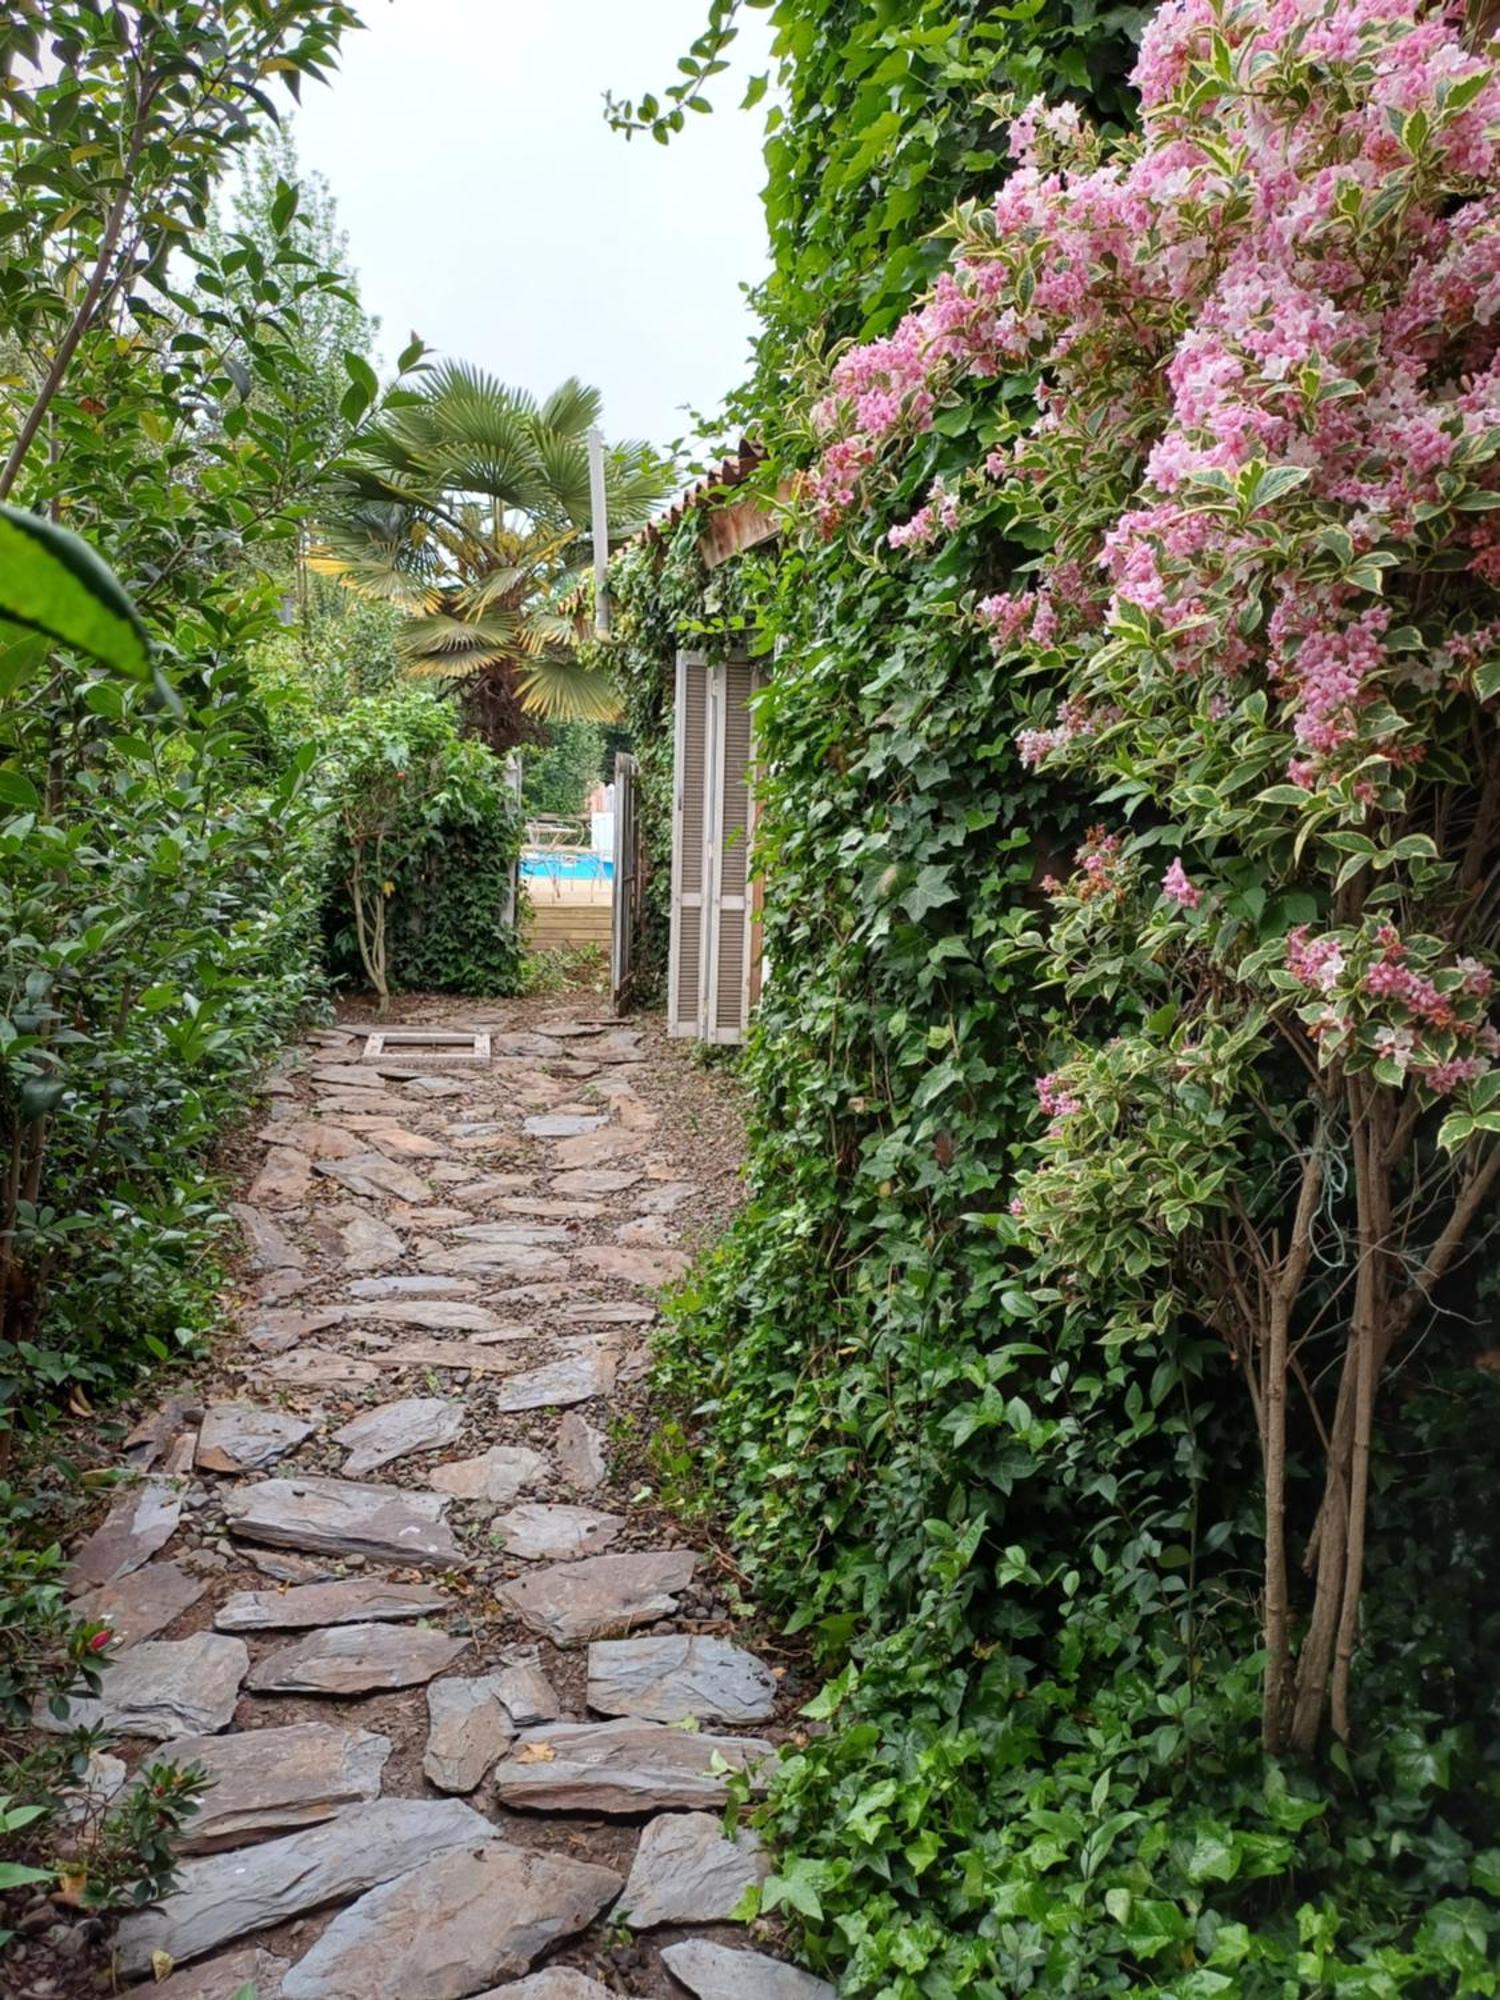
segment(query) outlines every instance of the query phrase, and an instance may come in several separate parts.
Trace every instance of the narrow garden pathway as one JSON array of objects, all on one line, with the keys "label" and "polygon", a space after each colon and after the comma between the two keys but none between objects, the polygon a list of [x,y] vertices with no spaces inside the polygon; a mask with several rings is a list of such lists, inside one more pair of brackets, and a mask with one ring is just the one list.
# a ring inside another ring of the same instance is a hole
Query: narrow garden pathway
[{"label": "narrow garden pathway", "polygon": [[731,1914],[767,1864],[752,1833],[722,1834],[727,1775],[765,1759],[804,1692],[766,1642],[751,1650],[731,1581],[659,1511],[643,1478],[645,1340],[657,1287],[680,1274],[697,1218],[724,1204],[732,1166],[711,1124],[681,1102],[686,1061],[639,1027],[557,1000],[520,1010],[413,1007],[372,1044],[365,1022],[320,1031],[276,1075],[240,1215],[251,1257],[241,1327],[223,1354],[130,1434],[125,1451],[139,1472],[74,1558],[78,1612],[110,1622],[120,1647],[98,1706],[123,1743],[95,1774],[104,1791],[153,1755],[201,1763],[216,1780],[191,1828],[180,1890],[159,1908],[125,1917],[116,1938],[121,1982],[156,1978],[163,2000],[297,2000],[597,2000],[606,1991],[741,2000],[811,2000],[831,1989],[752,1947]]}]

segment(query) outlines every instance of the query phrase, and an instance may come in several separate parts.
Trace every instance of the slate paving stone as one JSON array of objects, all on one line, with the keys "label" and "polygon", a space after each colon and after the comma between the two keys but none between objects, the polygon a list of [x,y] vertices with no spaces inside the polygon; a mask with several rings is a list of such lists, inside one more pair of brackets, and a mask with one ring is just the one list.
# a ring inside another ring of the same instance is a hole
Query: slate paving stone
[{"label": "slate paving stone", "polygon": [[289,1966],[289,1960],[258,1948],[245,1948],[171,1974],[165,1981],[150,1986],[151,2000],[233,2000],[248,1987],[254,1991],[257,2000],[283,2000],[282,1977]]},{"label": "slate paving stone", "polygon": [[128,1483],[113,1502],[102,1523],[78,1549],[67,1571],[66,1588],[73,1595],[117,1580],[140,1568],[170,1540],[180,1521],[184,1502],[184,1484],[180,1479],[152,1476]]},{"label": "slate paving stone", "polygon": [[475,2000],[612,2000],[611,1990],[570,1966],[553,1966],[475,1996]]},{"label": "slate paving stone", "polygon": [[312,1183],[312,1161],[305,1153],[290,1145],[279,1143],[269,1146],[260,1172],[248,1191],[248,1198],[254,1204],[266,1206],[297,1206],[307,1199]]},{"label": "slate paving stone", "polygon": [[689,1182],[671,1182],[658,1185],[643,1192],[636,1199],[636,1204],[643,1213],[662,1215],[673,1213],[685,1201],[699,1192],[697,1184]]},{"label": "slate paving stone", "polygon": [[284,1269],[303,1269],[306,1262],[305,1254],[264,1211],[246,1202],[229,1203],[230,1212],[240,1224],[246,1243],[251,1269],[258,1274]]},{"label": "slate paving stone", "polygon": [[597,1219],[606,1213],[603,1203],[594,1201],[516,1196],[506,1196],[498,1199],[495,1204],[503,1213],[545,1221],[560,1220],[584,1221]]},{"label": "slate paving stone", "polygon": [[481,1242],[468,1242],[441,1249],[423,1258],[429,1266],[442,1272],[463,1275],[475,1272],[500,1271],[512,1274],[523,1274],[534,1278],[558,1276],[567,1272],[567,1263],[548,1249],[531,1245]]},{"label": "slate paving stone", "polygon": [[775,1757],[773,1746],[756,1738],[687,1731],[651,1722],[609,1722],[605,1723],[548,1723],[523,1732],[494,1769],[496,1792],[502,1804],[519,1809],[635,1814],[672,1808],[718,1808],[728,1801],[727,1777],[730,1771],[747,1771],[752,1789],[760,1789],[764,1781],[755,1774]]},{"label": "slate paving stone", "polygon": [[219,1945],[354,1895],[462,1846],[485,1842],[492,1836],[491,1824],[459,1800],[384,1799],[347,1809],[328,1822],[251,1846],[187,1860],[180,1870],[180,1887],[157,1907],[125,1916],[117,1938],[121,1970],[130,1977],[150,1971],[152,1952],[163,1951],[180,1964],[214,1950]]},{"label": "slate paving stone", "polygon": [[576,1491],[587,1492],[596,1489],[607,1477],[607,1463],[604,1436],[576,1411],[570,1411],[560,1420],[557,1443],[558,1461],[565,1479]]},{"label": "slate paving stone", "polygon": [[136,1470],[148,1471],[157,1463],[184,1426],[201,1420],[203,1405],[197,1398],[171,1396],[143,1416],[126,1435],[121,1444],[121,1454]]},{"label": "slate paving stone", "polygon": [[492,1674],[471,1678],[454,1677],[432,1680],[427,1687],[429,1730],[423,1762],[423,1773],[439,1791],[462,1794],[473,1792],[514,1737],[517,1727],[501,1694],[501,1674]]},{"label": "slate paving stone", "polygon": [[413,1203],[425,1203],[431,1201],[431,1190],[427,1182],[412,1170],[378,1152],[372,1151],[346,1159],[317,1161],[314,1170],[335,1180],[354,1193],[375,1200],[391,1197]]},{"label": "slate paving stone", "polygon": [[520,1336],[531,1330],[504,1322],[483,1306],[464,1298],[420,1298],[402,1297],[359,1304],[350,1308],[351,1314],[363,1320],[383,1324],[412,1326],[434,1331],[461,1331]]},{"label": "slate paving stone", "polygon": [[475,1281],[437,1274],[418,1273],[409,1275],[399,1274],[353,1280],[344,1287],[346,1294],[357,1300],[384,1300],[394,1298],[428,1298],[469,1296],[479,1290]]},{"label": "slate paving stone", "polygon": [[643,1149],[647,1136],[618,1127],[606,1127],[557,1142],[553,1150],[553,1160],[559,1173],[569,1169],[602,1167],[621,1158],[637,1154]]},{"label": "slate paving stone", "polygon": [[307,1553],[327,1553],[419,1564],[460,1564],[463,1555],[444,1518],[450,1503],[448,1498],[384,1484],[353,1482],[330,1478],[276,1478],[232,1489],[225,1497],[225,1514],[231,1532],[250,1540]]},{"label": "slate paving stone", "polygon": [[256,1136],[268,1144],[295,1148],[310,1159],[351,1157],[368,1150],[352,1131],[336,1123],[319,1119],[300,1118],[292,1122],[284,1122],[261,1131]]},{"label": "slate paving stone", "polygon": [[552,1246],[565,1246],[573,1242],[574,1234],[570,1229],[557,1225],[491,1221],[478,1223],[468,1222],[453,1228],[451,1235],[456,1241],[507,1245]]},{"label": "slate paving stone", "polygon": [[439,1142],[425,1135],[412,1132],[400,1126],[382,1125],[369,1128],[369,1137],[373,1147],[395,1159],[444,1160],[447,1149]]},{"label": "slate paving stone", "polygon": [[120,1735],[147,1737],[161,1742],[181,1735],[214,1734],[228,1727],[249,1662],[248,1649],[240,1640],[206,1630],[177,1641],[145,1640],[128,1649],[103,1675],[100,1697],[69,1697],[66,1718],[55,1717],[43,1703],[32,1710],[35,1725],[54,1734],[78,1728],[100,1726]]},{"label": "slate paving stone", "polygon": [[512,1722],[520,1729],[555,1719],[562,1714],[561,1698],[541,1668],[539,1651],[535,1648],[511,1648],[507,1663],[494,1676],[499,1696]]},{"label": "slate paving stone", "polygon": [[427,1074],[419,1074],[404,1078],[404,1088],[414,1096],[433,1099],[460,1098],[466,1096],[466,1085],[456,1079]]},{"label": "slate paving stone", "polygon": [[684,1252],[663,1248],[637,1248],[624,1245],[603,1245],[582,1248],[575,1254],[583,1267],[615,1280],[654,1289],[674,1281],[684,1275],[689,1266],[689,1259]]},{"label": "slate paving stone", "polygon": [[620,1877],[614,1870],[559,1855],[532,1851],[493,1841],[476,1849],[448,1853],[378,1887],[335,1917],[314,1946],[283,1978],[284,2000],[457,2000],[507,1973],[523,1973],[553,1944],[586,1928],[619,1891]]},{"label": "slate paving stone", "polygon": [[286,1412],[246,1403],[224,1403],[211,1405],[204,1414],[194,1454],[198,1469],[227,1475],[261,1469],[293,1450],[317,1429],[315,1422]]},{"label": "slate paving stone", "polygon": [[554,1193],[567,1197],[601,1197],[623,1192],[636,1186],[643,1177],[641,1171],[616,1168],[585,1169],[556,1174],[549,1182]]},{"label": "slate paving stone", "polygon": [[261,1354],[274,1355],[302,1345],[313,1334],[343,1323],[347,1317],[347,1308],[340,1306],[313,1309],[271,1310],[257,1313],[245,1323],[244,1332],[248,1343]]},{"label": "slate paving stone", "polygon": [[194,1575],[178,1562],[154,1562],[76,1598],[70,1608],[71,1616],[83,1622],[101,1622],[113,1635],[112,1657],[159,1632],[199,1600],[209,1587],[208,1578]]},{"label": "slate paving stone", "polygon": [[690,1717],[736,1724],[763,1722],[774,1710],[778,1682],[768,1668],[754,1655],[721,1639],[706,1635],[675,1634],[596,1642],[588,1648],[588,1706],[598,1713],[675,1723]]},{"label": "slate paving stone", "polygon": [[491,1530],[508,1554],[530,1560],[563,1560],[599,1554],[615,1540],[625,1525],[625,1517],[567,1504],[529,1503],[514,1507],[496,1518]]},{"label": "slate paving stone", "polygon": [[332,1219],[338,1224],[343,1246],[343,1263],[345,1271],[365,1271],[378,1270],[400,1260],[404,1254],[404,1244],[400,1235],[383,1220],[350,1203],[332,1211]]},{"label": "slate paving stone", "polygon": [[261,1364],[257,1372],[266,1379],[290,1387],[352,1387],[369,1385],[378,1379],[378,1371],[370,1361],[357,1358],[326,1348],[306,1347],[297,1351],[270,1358]]},{"label": "slate paving stone", "polygon": [[463,1207],[469,1208],[522,1194],[533,1185],[533,1176],[523,1173],[505,1173],[485,1176],[449,1192],[451,1200]]},{"label": "slate paving stone", "polygon": [[642,1828],[625,1889],[611,1916],[640,1931],[666,1923],[695,1924],[729,1920],[751,1886],[764,1881],[772,1866],[756,1833],[742,1827],[732,1839],[725,1836],[720,1818],[709,1813],[663,1814]]},{"label": "slate paving stone", "polygon": [[614,1325],[647,1324],[659,1317],[655,1307],[639,1302],[620,1302],[583,1303],[569,1306],[568,1317],[580,1323]]},{"label": "slate paving stone", "polygon": [[359,1478],[409,1454],[445,1448],[455,1442],[464,1426],[465,1414],[461,1404],[442,1398],[403,1398],[360,1414],[331,1434],[334,1440],[350,1451],[342,1469],[344,1477]]},{"label": "slate paving stone", "polygon": [[213,1619],[217,1630],[236,1632],[320,1628],[344,1624],[405,1621],[439,1616],[451,1608],[453,1600],[435,1586],[387,1582],[375,1576],[300,1585],[284,1590],[235,1592],[220,1604]]},{"label": "slate paving stone", "polygon": [[343,1625],[316,1631],[305,1638],[276,1649],[256,1663],[245,1679],[247,1689],[262,1693],[348,1695],[418,1685],[445,1671],[469,1646],[467,1638],[454,1638],[435,1630],[382,1623]]},{"label": "slate paving stone", "polygon": [[514,1352],[469,1342],[431,1338],[397,1343],[375,1357],[380,1367],[391,1369],[468,1371],[485,1374],[512,1375],[520,1365]]},{"label": "slate paving stone", "polygon": [[379,1797],[383,1771],[392,1747],[386,1736],[323,1722],[308,1722],[211,1736],[183,1737],[167,1743],[159,1754],[164,1761],[199,1764],[214,1782],[177,1844],[183,1854],[202,1854],[238,1846],[329,1819],[348,1806]]},{"label": "slate paving stone", "polygon": [[806,1971],[761,1953],[722,1946],[705,1939],[691,1939],[665,1947],[660,1957],[672,1975],[700,2000],[836,2000],[836,1988]]},{"label": "slate paving stone", "polygon": [[514,1500],[523,1490],[543,1484],[548,1476],[548,1463],[541,1455],[525,1446],[497,1445],[476,1456],[444,1463],[429,1470],[428,1482],[435,1490],[463,1499],[480,1499],[501,1504]]},{"label": "slate paving stone", "polygon": [[523,1129],[528,1136],[539,1139],[568,1139],[602,1129],[608,1123],[607,1116],[554,1113],[531,1116],[523,1121]]},{"label": "slate paving stone", "polygon": [[564,1648],[623,1633],[673,1614],[677,1607],[676,1593],[688,1587],[699,1559],[693,1552],[673,1550],[631,1555],[603,1555],[535,1571],[503,1587],[501,1596],[530,1629]]},{"label": "slate paving stone", "polygon": [[505,1413],[577,1403],[607,1394],[614,1382],[614,1351],[600,1347],[586,1349],[535,1369],[514,1374],[497,1393],[497,1408]]}]

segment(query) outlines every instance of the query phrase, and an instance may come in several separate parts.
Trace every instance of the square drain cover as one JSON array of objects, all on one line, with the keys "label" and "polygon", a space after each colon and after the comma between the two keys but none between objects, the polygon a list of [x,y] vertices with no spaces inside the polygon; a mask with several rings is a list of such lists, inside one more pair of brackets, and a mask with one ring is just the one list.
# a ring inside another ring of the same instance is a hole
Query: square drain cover
[{"label": "square drain cover", "polygon": [[363,1050],[361,1060],[419,1059],[426,1057],[441,1062],[465,1061],[488,1062],[491,1057],[491,1034],[487,1030],[393,1029],[370,1033]]}]

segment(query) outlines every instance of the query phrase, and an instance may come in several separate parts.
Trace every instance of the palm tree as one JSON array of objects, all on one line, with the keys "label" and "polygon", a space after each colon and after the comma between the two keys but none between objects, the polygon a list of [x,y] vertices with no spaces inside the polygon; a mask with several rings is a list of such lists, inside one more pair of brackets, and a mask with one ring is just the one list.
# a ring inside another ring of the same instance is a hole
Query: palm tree
[{"label": "palm tree", "polygon": [[[600,415],[600,392],[571,378],[542,403],[464,363],[439,365],[422,389],[396,397],[341,470],[312,565],[363,595],[391,602],[407,613],[397,644],[408,673],[460,682],[483,734],[499,749],[527,734],[527,719],[607,720],[618,712],[609,678],[576,656],[582,625],[575,596],[590,557],[590,487],[587,434]],[[643,443],[629,442],[606,448],[606,493],[610,536],[616,542],[640,528],[671,484],[671,466]]]}]

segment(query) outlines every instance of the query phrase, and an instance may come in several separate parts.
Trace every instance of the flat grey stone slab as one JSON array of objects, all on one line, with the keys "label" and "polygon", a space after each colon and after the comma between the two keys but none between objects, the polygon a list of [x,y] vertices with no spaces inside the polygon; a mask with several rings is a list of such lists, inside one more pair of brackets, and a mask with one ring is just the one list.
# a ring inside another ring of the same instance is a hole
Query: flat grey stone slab
[{"label": "flat grey stone slab", "polygon": [[538,1651],[534,1648],[513,1648],[509,1662],[493,1676],[499,1696],[512,1722],[520,1729],[558,1718],[562,1712],[561,1698],[542,1670]]},{"label": "flat grey stone slab", "polygon": [[82,1726],[100,1725],[117,1734],[163,1741],[183,1735],[215,1734],[229,1726],[250,1659],[242,1640],[211,1632],[201,1632],[179,1641],[143,1640],[123,1654],[104,1674],[99,1698],[70,1698],[66,1719],[58,1719],[41,1703],[33,1711],[33,1722],[44,1730],[61,1734]]},{"label": "flat grey stone slab", "polygon": [[459,1275],[475,1272],[496,1271],[533,1277],[560,1277],[568,1271],[567,1262],[544,1247],[512,1243],[466,1242],[428,1253],[424,1260],[430,1268]]},{"label": "flat grey stone slab", "polygon": [[427,1338],[394,1343],[375,1356],[375,1363],[383,1369],[460,1370],[499,1375],[513,1375],[518,1365],[514,1351],[455,1339]]},{"label": "flat grey stone slab", "polygon": [[371,1145],[392,1159],[444,1160],[447,1149],[439,1142],[425,1135],[412,1132],[398,1125],[379,1125],[368,1128],[368,1137]]},{"label": "flat grey stone slab", "polygon": [[522,1334],[530,1330],[503,1321],[491,1311],[467,1298],[410,1298],[384,1300],[358,1305],[351,1309],[353,1316],[365,1321],[437,1331],[454,1331],[506,1336]]},{"label": "flat grey stone slab", "polygon": [[348,1313],[343,1306],[319,1309],[296,1308],[261,1310],[250,1317],[244,1325],[245,1337],[259,1354],[278,1354],[305,1343],[313,1334],[344,1323]]},{"label": "flat grey stone slab", "polygon": [[533,1185],[533,1176],[522,1173],[504,1173],[483,1176],[451,1191],[450,1198],[463,1207],[470,1208],[501,1199],[521,1195]]},{"label": "flat grey stone slab", "polygon": [[401,1259],[405,1252],[402,1237],[386,1221],[348,1203],[332,1212],[332,1219],[338,1224],[343,1246],[343,1263],[346,1271],[366,1271],[379,1270]]},{"label": "flat grey stone slab", "polygon": [[564,1648],[626,1632],[676,1612],[676,1593],[688,1587],[699,1558],[685,1550],[599,1556],[548,1567],[502,1587],[501,1596],[532,1630]]},{"label": "flat grey stone slab", "polygon": [[501,1695],[501,1674],[490,1674],[473,1678],[444,1678],[430,1682],[427,1689],[429,1732],[423,1763],[424,1774],[438,1790],[451,1793],[472,1793],[514,1737],[516,1725]]},{"label": "flat grey stone slab", "polygon": [[151,2000],[232,2000],[249,1986],[259,2000],[283,2000],[282,1978],[290,1961],[258,1948],[244,1948],[173,1974],[168,1979],[149,1988]]},{"label": "flat grey stone slab", "polygon": [[419,1097],[435,1099],[463,1097],[466,1093],[466,1086],[456,1079],[433,1075],[422,1074],[404,1078],[404,1089]]},{"label": "flat grey stone slab", "polygon": [[674,1634],[597,1642],[588,1648],[588,1706],[599,1713],[668,1722],[694,1718],[744,1725],[765,1720],[773,1712],[778,1684],[769,1669],[757,1657],[717,1637]]},{"label": "flat grey stone slab", "polygon": [[637,1185],[643,1177],[641,1171],[621,1168],[581,1168],[555,1175],[549,1182],[554,1193],[567,1197],[600,1197],[623,1192]]},{"label": "flat grey stone slab", "polygon": [[636,1199],[636,1205],[644,1214],[663,1215],[672,1213],[685,1201],[699,1191],[697,1185],[689,1182],[661,1183],[641,1193]]},{"label": "flat grey stone slab", "polygon": [[475,1282],[450,1276],[422,1273],[409,1275],[389,1275],[351,1281],[345,1288],[348,1295],[358,1300],[383,1300],[400,1297],[417,1298],[454,1297],[473,1294],[478,1288]]},{"label": "flat grey stone slab", "polygon": [[355,1194],[377,1200],[389,1197],[413,1203],[426,1203],[432,1199],[430,1186],[417,1173],[380,1153],[372,1151],[346,1159],[317,1161],[316,1171],[335,1180]]},{"label": "flat grey stone slab", "polygon": [[514,1374],[497,1393],[497,1408],[503,1412],[517,1412],[531,1409],[574,1404],[607,1394],[614,1384],[614,1357],[612,1351],[600,1347],[581,1350],[538,1368]]},{"label": "flat grey stone slab", "polygon": [[567,1245],[574,1240],[572,1231],[558,1224],[485,1221],[467,1222],[454,1228],[451,1233],[455,1240],[507,1245],[554,1246]]},{"label": "flat grey stone slab", "polygon": [[534,1560],[565,1560],[599,1554],[614,1541],[625,1525],[625,1517],[567,1504],[527,1503],[511,1509],[494,1520],[493,1528],[507,1554]]},{"label": "flat grey stone slab", "polygon": [[300,1118],[276,1123],[258,1132],[257,1137],[272,1147],[293,1147],[311,1159],[322,1158],[351,1157],[369,1149],[350,1130],[339,1124],[322,1120]]},{"label": "flat grey stone slab", "polygon": [[185,1855],[213,1852],[327,1820],[346,1807],[378,1797],[391,1743],[385,1736],[320,1722],[175,1739],[159,1753],[164,1761],[200,1764],[214,1782],[187,1826],[179,1846]]},{"label": "flat grey stone slab", "polygon": [[335,1918],[314,1946],[283,1979],[284,2000],[452,2000],[458,2000],[507,1973],[525,1972],[552,1944],[585,1928],[619,1891],[620,1877],[613,1870],[560,1855],[527,1850],[493,1841],[482,1847],[447,1853],[375,1889]]},{"label": "flat grey stone slab", "polygon": [[441,1464],[428,1471],[428,1482],[435,1490],[464,1499],[479,1499],[501,1504],[510,1503],[524,1488],[541,1486],[549,1476],[547,1462],[540,1454],[524,1446],[497,1445],[476,1456]]},{"label": "flat grey stone slab", "polygon": [[587,1269],[612,1279],[653,1289],[659,1288],[683,1276],[689,1267],[690,1259],[681,1251],[663,1248],[645,1248],[622,1245],[604,1245],[583,1249],[576,1253],[578,1261]]},{"label": "flat grey stone slab", "polygon": [[463,1427],[465,1412],[460,1404],[444,1398],[423,1397],[401,1399],[361,1413],[332,1434],[334,1441],[345,1446],[349,1452],[342,1471],[346,1477],[359,1478],[411,1453],[441,1449],[455,1442]]},{"label": "flat grey stone slab", "polygon": [[316,1430],[315,1422],[281,1411],[246,1403],[221,1403],[208,1407],[200,1429],[195,1458],[198,1469],[227,1474],[262,1469],[295,1448]]},{"label": "flat grey stone slab", "polygon": [[410,1620],[439,1616],[452,1607],[452,1600],[437,1588],[428,1585],[389,1583],[374,1577],[308,1584],[283,1590],[259,1590],[233,1593],[217,1609],[214,1622],[218,1630],[237,1632],[315,1628],[344,1624]]},{"label": "flat grey stone slab", "polygon": [[257,1662],[246,1678],[246,1686],[255,1692],[349,1695],[421,1684],[444,1672],[469,1646],[467,1638],[453,1638],[437,1630],[382,1623],[344,1625],[315,1631],[303,1639],[280,1647]]},{"label": "flat grey stone slab", "polygon": [[569,1139],[601,1129],[608,1123],[606,1115],[581,1115],[554,1113],[528,1117],[523,1124],[523,1130],[532,1138],[556,1140]]},{"label": "flat grey stone slab", "polygon": [[306,1347],[273,1358],[260,1365],[257,1372],[261,1377],[292,1387],[344,1387],[367,1386],[378,1379],[378,1371],[371,1362],[328,1349]]},{"label": "flat grey stone slab", "polygon": [[551,1723],[525,1731],[495,1769],[496,1794],[505,1805],[521,1808],[630,1814],[676,1808],[713,1808],[727,1803],[727,1771],[748,1771],[755,1786],[754,1770],[774,1759],[774,1747],[760,1739],[687,1732],[663,1724],[633,1722]]},{"label": "flat grey stone slab", "polygon": [[183,1482],[173,1478],[149,1477],[127,1484],[112,1503],[102,1523],[77,1550],[66,1576],[70,1594],[114,1582],[140,1568],[169,1540],[179,1524],[183,1506]]},{"label": "flat grey stone slab", "polygon": [[251,1269],[258,1274],[285,1269],[301,1270],[305,1265],[305,1255],[268,1214],[249,1203],[237,1202],[229,1204],[230,1211],[239,1223],[246,1242]]},{"label": "flat grey stone slab", "polygon": [[554,1143],[553,1159],[559,1172],[579,1168],[596,1168],[640,1153],[648,1141],[646,1133],[613,1126],[605,1127]]},{"label": "flat grey stone slab", "polygon": [[569,1411],[560,1421],[557,1443],[558,1460],[565,1479],[576,1490],[586,1492],[595,1490],[608,1475],[604,1436],[576,1411]]},{"label": "flat grey stone slab", "polygon": [[129,1976],[149,1971],[153,1951],[164,1951],[180,1963],[201,1956],[230,1941],[364,1891],[453,1849],[487,1841],[493,1833],[489,1822],[458,1800],[388,1799],[351,1807],[327,1822],[253,1846],[186,1860],[180,1872],[180,1888],[155,1909],[126,1915],[117,1934],[121,1969]]},{"label": "flat grey stone slab", "polygon": [[697,1924],[732,1919],[748,1888],[767,1878],[771,1864],[756,1833],[745,1827],[732,1839],[725,1837],[719,1816],[706,1813],[668,1814],[652,1820],[642,1830],[626,1886],[613,1915],[638,1930],[668,1923]]},{"label": "flat grey stone slab", "polygon": [[528,1057],[541,1060],[562,1056],[565,1052],[560,1042],[544,1034],[530,1031],[512,1031],[492,1034],[492,1051],[495,1056]]},{"label": "flat grey stone slab", "polygon": [[569,1307],[568,1317],[580,1323],[614,1325],[639,1325],[655,1321],[658,1316],[656,1307],[640,1302],[609,1302],[591,1303],[585,1302]]},{"label": "flat grey stone slab", "polygon": [[506,1196],[497,1200],[495,1205],[504,1213],[545,1222],[594,1220],[607,1213],[602,1203],[595,1201],[541,1197]]},{"label": "flat grey stone slab", "polygon": [[700,2000],[836,2000],[836,1988],[802,1969],[760,1953],[722,1946],[699,1938],[664,1947],[661,1957],[670,1972]]},{"label": "flat grey stone slab", "polygon": [[231,1531],[249,1540],[306,1553],[356,1555],[397,1562],[450,1564],[462,1562],[462,1553],[443,1517],[450,1503],[446,1496],[424,1494],[393,1486],[325,1478],[278,1478],[232,1489],[225,1497],[225,1513]]},{"label": "flat grey stone slab", "polygon": [[551,1966],[521,1979],[492,1989],[475,2000],[612,2000],[611,1990],[573,1968],[566,1966]]},{"label": "flat grey stone slab", "polygon": [[208,1587],[208,1578],[194,1575],[177,1562],[155,1562],[75,1599],[70,1615],[83,1622],[101,1622],[112,1632],[115,1654],[157,1634],[200,1599]]},{"label": "flat grey stone slab", "polygon": [[307,1199],[312,1183],[312,1162],[307,1154],[292,1144],[275,1143],[268,1146],[262,1167],[247,1193],[251,1204],[267,1206],[298,1206]]}]

